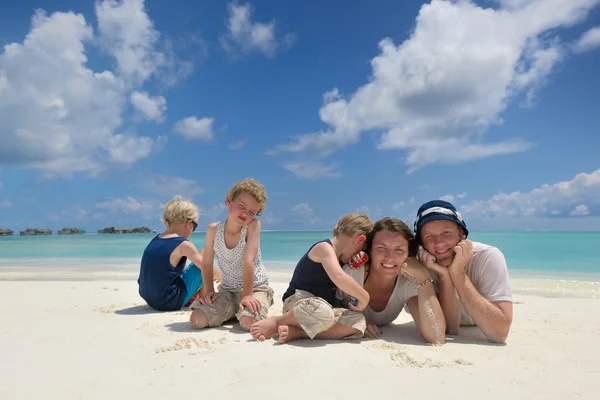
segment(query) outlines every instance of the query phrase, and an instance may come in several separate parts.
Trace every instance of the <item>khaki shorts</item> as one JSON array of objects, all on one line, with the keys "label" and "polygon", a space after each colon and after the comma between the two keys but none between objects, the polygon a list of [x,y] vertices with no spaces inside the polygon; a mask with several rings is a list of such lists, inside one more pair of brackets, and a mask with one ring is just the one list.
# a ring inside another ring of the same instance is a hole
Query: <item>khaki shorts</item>
[{"label": "khaki shorts", "polygon": [[283,304],[283,313],[291,311],[298,322],[308,336],[312,339],[319,333],[328,330],[336,323],[353,328],[360,331],[352,335],[343,338],[346,339],[353,339],[362,337],[366,328],[366,321],[363,313],[354,311],[344,308],[335,308],[322,298],[314,296],[312,293],[301,290],[296,290],[295,294],[287,298]]},{"label": "khaki shorts", "polygon": [[215,301],[210,305],[202,305],[197,299],[190,305],[190,309],[200,309],[208,316],[208,322],[210,327],[216,327],[231,319],[235,316],[238,320],[243,316],[249,316],[259,320],[267,318],[269,309],[273,302],[274,291],[266,284],[254,287],[253,292],[253,296],[257,298],[261,304],[261,309],[259,314],[254,314],[246,307],[242,312],[238,312],[241,300],[241,289],[230,290],[220,287],[219,285]]}]

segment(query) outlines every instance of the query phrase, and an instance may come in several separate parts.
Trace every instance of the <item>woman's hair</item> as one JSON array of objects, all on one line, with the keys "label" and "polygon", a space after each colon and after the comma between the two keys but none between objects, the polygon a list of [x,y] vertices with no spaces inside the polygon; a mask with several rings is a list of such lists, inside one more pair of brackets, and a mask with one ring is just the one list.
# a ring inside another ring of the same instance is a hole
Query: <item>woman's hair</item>
[{"label": "woman's hair", "polygon": [[401,234],[408,242],[409,252],[409,256],[412,257],[416,256],[418,244],[412,231],[404,222],[399,219],[391,217],[385,217],[375,222],[373,229],[367,238],[367,253],[370,254],[374,238],[377,232],[384,231]]}]

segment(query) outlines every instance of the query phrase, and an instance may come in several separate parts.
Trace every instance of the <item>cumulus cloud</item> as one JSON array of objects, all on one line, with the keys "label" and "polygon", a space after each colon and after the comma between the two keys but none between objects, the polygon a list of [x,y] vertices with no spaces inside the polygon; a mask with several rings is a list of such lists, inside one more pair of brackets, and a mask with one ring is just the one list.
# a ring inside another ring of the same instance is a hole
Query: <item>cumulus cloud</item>
[{"label": "cumulus cloud", "polygon": [[221,37],[220,41],[223,48],[230,53],[248,53],[252,51],[259,51],[269,57],[273,57],[278,52],[288,49],[295,42],[295,34],[288,33],[279,38],[275,34],[275,20],[268,22],[252,22],[253,7],[248,3],[244,4],[229,3],[228,7],[229,17],[227,24],[227,32]]},{"label": "cumulus cloud", "polygon": [[231,150],[235,150],[240,149],[245,145],[245,141],[243,140],[238,140],[240,141],[236,141],[229,144],[228,148]]},{"label": "cumulus cloud", "polygon": [[130,96],[133,107],[144,115],[149,120],[153,120],[157,122],[163,122],[165,113],[167,109],[166,104],[166,99],[162,96],[151,97],[147,92],[139,91],[133,91]]},{"label": "cumulus cloud", "polygon": [[582,34],[581,36],[572,46],[573,52],[580,53],[592,50],[600,47],[600,27],[595,27]]},{"label": "cumulus cloud", "polygon": [[571,216],[586,216],[590,214],[590,212],[588,207],[589,206],[581,204],[583,205],[577,205],[570,213]]},{"label": "cumulus cloud", "polygon": [[295,205],[290,209],[291,213],[295,218],[296,222],[307,222],[310,224],[314,224],[320,221],[320,218],[317,217],[312,207],[307,203],[300,203]]},{"label": "cumulus cloud", "polygon": [[197,181],[185,178],[170,176],[159,174],[152,174],[154,175],[142,176],[137,177],[138,186],[149,192],[160,196],[172,198],[177,195],[180,195],[185,198],[190,198],[200,193],[203,191]]},{"label": "cumulus cloud", "polygon": [[[172,57],[157,49],[158,34],[145,11],[141,0],[126,0],[119,2],[108,0],[95,3],[100,34],[97,38],[83,15],[70,12],[58,12],[48,15],[42,11],[37,11],[32,18],[31,29],[22,42],[7,44],[0,54],[0,139],[0,164],[43,170],[46,176],[71,176],[76,173],[100,174],[110,163],[130,164],[149,155],[161,143],[150,137],[139,137],[132,132],[128,133],[118,132],[122,125],[122,114],[130,98],[136,108],[155,120],[162,118],[165,102],[163,98],[146,96],[141,92],[135,92],[130,96],[131,91],[163,68],[167,68]],[[86,46],[90,46],[98,38],[103,48],[116,58],[116,71],[94,71],[87,66]]]},{"label": "cumulus cloud", "polygon": [[214,135],[213,130],[213,125],[214,119],[207,117],[199,118],[191,116],[176,122],[173,126],[173,131],[189,139],[209,141],[213,139]]},{"label": "cumulus cloud", "polygon": [[371,60],[372,71],[369,81],[349,96],[342,95],[337,88],[325,93],[318,116],[329,127],[323,131],[298,136],[292,142],[276,146],[273,152],[309,152],[326,156],[339,149],[357,143],[362,132],[381,132],[377,148],[383,150],[402,150],[407,152],[405,159],[409,173],[433,163],[458,163],[494,156],[527,151],[533,145],[518,138],[507,138],[494,144],[484,140],[483,134],[490,126],[502,123],[501,114],[511,102],[521,99],[525,105],[533,105],[536,90],[544,83],[556,64],[564,58],[564,46],[557,37],[548,35],[556,29],[574,25],[585,19],[598,0],[551,0],[501,1],[499,9],[483,8],[468,0],[454,2],[439,0],[421,6],[412,36],[397,46],[389,37],[379,41],[380,53]]},{"label": "cumulus cloud", "polygon": [[545,184],[528,192],[500,193],[485,201],[474,201],[462,207],[462,211],[466,214],[478,217],[501,217],[505,216],[526,217],[580,215],[587,215],[591,214],[590,206],[596,209],[600,208],[600,169],[590,173],[580,173],[570,180],[551,184]]},{"label": "cumulus cloud", "polygon": [[314,180],[320,178],[338,178],[343,177],[341,173],[337,171],[337,164],[326,165],[318,162],[309,161],[309,162],[298,161],[296,162],[289,162],[283,165],[285,169],[293,173],[297,178],[307,180]]},{"label": "cumulus cloud", "polygon": [[105,201],[96,204],[95,207],[101,210],[113,213],[121,212],[127,214],[135,214],[147,218],[154,218],[161,207],[159,203],[151,200],[139,200],[129,195],[127,198],[111,198]]}]

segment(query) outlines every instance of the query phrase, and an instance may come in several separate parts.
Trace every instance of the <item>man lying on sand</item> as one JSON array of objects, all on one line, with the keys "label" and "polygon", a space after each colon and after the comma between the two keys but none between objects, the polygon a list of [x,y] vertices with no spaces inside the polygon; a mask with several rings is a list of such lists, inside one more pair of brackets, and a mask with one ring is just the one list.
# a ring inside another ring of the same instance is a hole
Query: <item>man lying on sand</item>
[{"label": "man lying on sand", "polygon": [[503,254],[498,248],[481,243],[467,240],[468,230],[465,222],[460,214],[450,202],[435,200],[424,204],[419,208],[414,225],[416,239],[421,247],[418,254],[420,262],[437,275],[436,280],[438,295],[446,320],[446,333],[453,335],[459,334],[459,325],[477,325],[491,342],[505,343],[511,326],[513,310],[510,283],[507,265]]}]

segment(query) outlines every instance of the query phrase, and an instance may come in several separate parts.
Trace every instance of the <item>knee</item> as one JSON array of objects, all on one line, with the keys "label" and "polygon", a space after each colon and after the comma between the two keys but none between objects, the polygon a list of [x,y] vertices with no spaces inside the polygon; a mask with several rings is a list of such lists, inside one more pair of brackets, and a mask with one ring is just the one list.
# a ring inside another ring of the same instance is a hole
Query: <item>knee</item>
[{"label": "knee", "polygon": [[206,314],[202,311],[198,309],[193,311],[190,317],[190,323],[193,328],[200,329],[204,328],[208,326],[208,318]]},{"label": "knee", "polygon": [[252,324],[256,323],[256,319],[252,317],[248,316],[242,316],[241,318],[240,316],[239,323],[241,328],[247,331],[249,331]]}]

